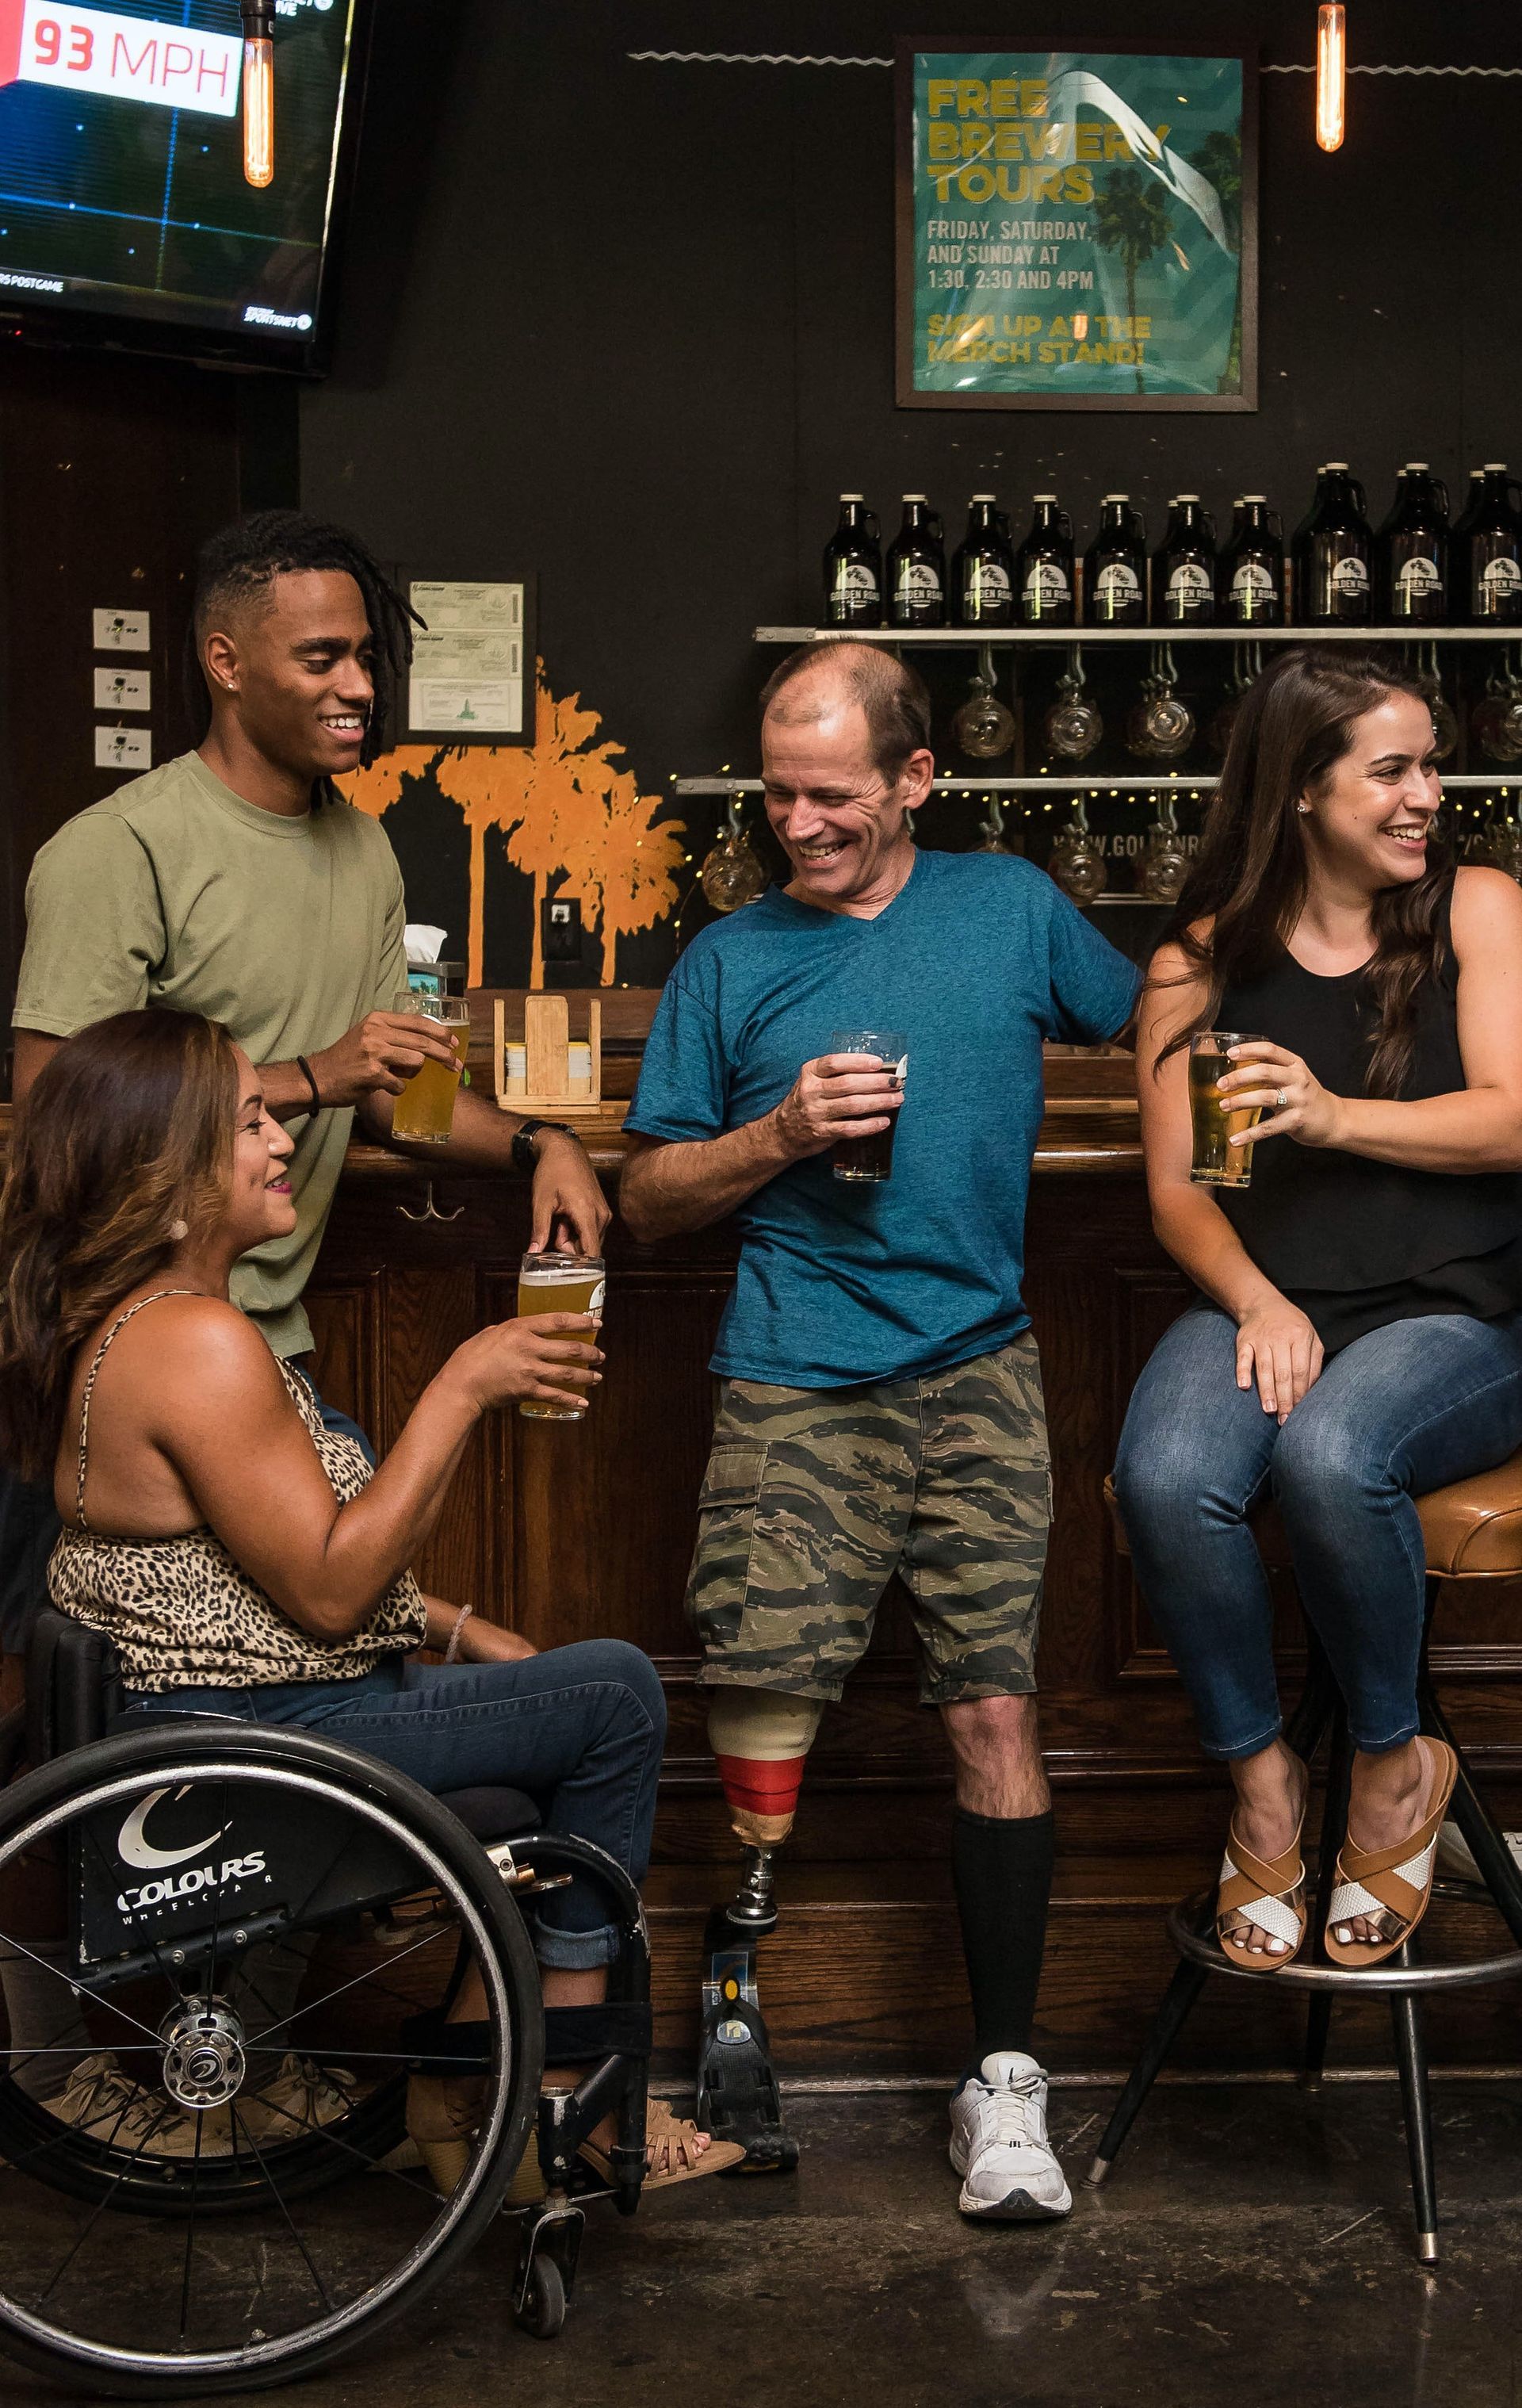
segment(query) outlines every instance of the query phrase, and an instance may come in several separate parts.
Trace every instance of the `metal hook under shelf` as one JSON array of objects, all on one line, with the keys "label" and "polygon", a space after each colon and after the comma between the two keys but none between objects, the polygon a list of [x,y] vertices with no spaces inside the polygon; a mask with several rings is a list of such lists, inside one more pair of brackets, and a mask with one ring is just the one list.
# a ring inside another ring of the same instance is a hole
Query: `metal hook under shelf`
[{"label": "metal hook under shelf", "polygon": [[451,1211],[445,1212],[438,1210],[434,1198],[434,1182],[430,1179],[425,1185],[425,1203],[422,1211],[415,1211],[399,1202],[396,1208],[400,1214],[413,1223],[439,1222],[448,1223],[462,1217],[465,1208],[462,1205]]}]

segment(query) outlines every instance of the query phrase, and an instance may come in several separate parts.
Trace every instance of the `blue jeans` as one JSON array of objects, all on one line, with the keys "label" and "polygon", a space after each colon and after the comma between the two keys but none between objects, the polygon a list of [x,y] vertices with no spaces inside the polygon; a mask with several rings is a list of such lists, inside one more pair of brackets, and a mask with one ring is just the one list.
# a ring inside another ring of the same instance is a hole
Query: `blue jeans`
[{"label": "blue jeans", "polygon": [[[128,1711],[229,1714],[245,1720],[298,1726],[379,1757],[435,1794],[484,1784],[520,1788],[543,1806],[543,1828],[589,1840],[611,1854],[637,1883],[647,1871],[667,1715],[659,1676],[643,1652],[621,1641],[596,1639],[506,1663],[432,1665],[393,1657],[367,1675],[346,1681],[230,1688],[190,1688],[133,1698]],[[576,1971],[612,1961],[620,1944],[602,1892],[578,1877],[568,1889],[553,1893],[536,1918],[535,1953],[546,1966]]]},{"label": "blue jeans", "polygon": [[1270,1488],[1287,1533],[1300,1598],[1345,1699],[1354,1744],[1372,1754],[1401,1746],[1417,1732],[1416,1677],[1425,1604],[1425,1553],[1414,1496],[1499,1465],[1522,1445],[1522,1312],[1486,1322],[1459,1314],[1404,1319],[1364,1336],[1335,1355],[1283,1426],[1235,1382],[1236,1324],[1215,1307],[1189,1311],[1166,1333],[1136,1383],[1114,1471],[1120,1510],[1145,1603],[1191,1694],[1206,1752],[1226,1760],[1251,1756],[1271,1742],[1282,1727],[1273,1656],[1270,1586],[1246,1516]]}]

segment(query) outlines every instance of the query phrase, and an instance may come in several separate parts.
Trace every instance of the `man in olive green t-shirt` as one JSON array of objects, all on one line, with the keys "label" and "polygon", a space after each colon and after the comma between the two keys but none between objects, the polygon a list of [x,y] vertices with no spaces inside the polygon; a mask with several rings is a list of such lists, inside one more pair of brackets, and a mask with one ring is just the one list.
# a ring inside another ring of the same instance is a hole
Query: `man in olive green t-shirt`
[{"label": "man in olive green t-shirt", "polygon": [[[302,1305],[356,1112],[371,1137],[391,1144],[391,1101],[428,1054],[454,1060],[441,1030],[392,1008],[406,986],[402,875],[381,825],[339,798],[329,781],[367,763],[384,745],[391,700],[411,654],[407,607],[355,538],[293,512],[268,512],[223,531],[202,552],[194,633],[213,720],[202,747],[130,783],[69,822],[36,855],[27,888],[27,937],[16,1003],[15,1100],[20,1105],[56,1044],[91,1022],[149,1004],[222,1020],[259,1068],[271,1111],[301,1125],[291,1169],[298,1222],[291,1238],[266,1242],[234,1271],[234,1296],[282,1356],[304,1356],[313,1340]],[[535,1159],[533,1244],[570,1240],[595,1253],[609,1214],[599,1185],[574,1134],[544,1124],[525,1125],[484,1098],[460,1093],[450,1147],[451,1169],[505,1169],[531,1152]],[[434,1149],[399,1147],[434,1164]]]}]

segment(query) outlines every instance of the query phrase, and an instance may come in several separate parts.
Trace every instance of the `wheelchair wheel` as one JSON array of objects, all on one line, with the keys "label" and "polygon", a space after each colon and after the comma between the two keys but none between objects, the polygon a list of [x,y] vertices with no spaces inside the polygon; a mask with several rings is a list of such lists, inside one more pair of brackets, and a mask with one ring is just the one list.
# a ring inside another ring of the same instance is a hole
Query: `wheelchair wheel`
[{"label": "wheelchair wheel", "polygon": [[[56,2029],[23,2034],[0,2106],[0,2348],[79,2390],[159,2401],[267,2386],[314,2372],[383,2330],[469,2250],[496,2214],[528,2139],[542,2075],[543,2022],[533,1955],[516,1904],[483,1849],[425,1791],[377,1761],[306,1733],[187,1720],[181,1734],[159,1726],[64,1756],[0,1794],[0,1952],[33,1957],[57,1985]],[[409,2076],[455,2119],[464,2168],[446,2197],[400,2152]],[[470,2028],[453,2046],[440,2011],[458,1995]]]}]

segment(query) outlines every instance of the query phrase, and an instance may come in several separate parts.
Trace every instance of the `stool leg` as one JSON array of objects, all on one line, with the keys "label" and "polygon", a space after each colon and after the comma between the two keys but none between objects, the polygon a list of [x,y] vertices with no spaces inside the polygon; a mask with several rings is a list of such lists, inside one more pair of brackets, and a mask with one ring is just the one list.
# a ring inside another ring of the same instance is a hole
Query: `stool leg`
[{"label": "stool leg", "polygon": [[[1331,1746],[1318,1848],[1318,1870],[1309,1951],[1315,1959],[1326,1963],[1325,1930],[1335,1878],[1335,1863],[1345,1835],[1353,1756],[1344,1710],[1339,1702],[1334,1712]],[[1312,1991],[1308,2002],[1302,2074],[1309,2085],[1319,2082],[1323,2070],[1334,1994],[1329,1991]]]},{"label": "stool leg", "polygon": [[1444,1740],[1458,1753],[1458,1772],[1449,1810],[1468,1843],[1483,1881],[1515,1940],[1522,1943],[1522,1874],[1502,1835],[1472,1784],[1465,1761],[1430,1688],[1425,1684],[1420,1694],[1421,1727],[1425,1734]]},{"label": "stool leg", "polygon": [[1143,2049],[1106,2128],[1086,2180],[1091,2186],[1102,2183],[1139,2114],[1172,2047],[1208,1978],[1207,1970],[1185,1957],[1177,1965]]},{"label": "stool leg", "polygon": [[[1409,2156],[1419,2260],[1427,2266],[1438,2262],[1436,2198],[1428,2068],[1417,2000],[1413,1993],[1392,1994],[1391,2005]],[[1393,1961],[1403,1969],[1415,1961],[1413,1942],[1408,1940],[1395,1955]]]}]

